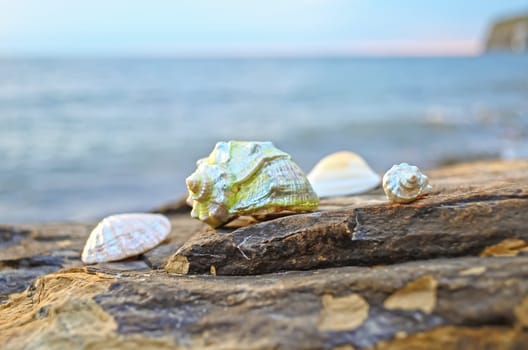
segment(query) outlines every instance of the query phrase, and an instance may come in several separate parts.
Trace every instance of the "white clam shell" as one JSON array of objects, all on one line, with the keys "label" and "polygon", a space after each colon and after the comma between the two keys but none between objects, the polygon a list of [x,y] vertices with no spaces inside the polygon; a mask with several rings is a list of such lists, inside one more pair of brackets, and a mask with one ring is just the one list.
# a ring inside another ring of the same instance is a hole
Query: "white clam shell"
[{"label": "white clam shell", "polygon": [[102,220],[93,230],[88,238],[81,256],[82,261],[87,264],[116,261],[141,254],[153,248],[166,239],[171,229],[170,221],[164,216],[159,214],[132,213],[109,216]]},{"label": "white clam shell", "polygon": [[400,203],[409,203],[415,200],[420,196],[429,193],[432,189],[428,177],[419,170],[418,167],[410,165],[406,163],[392,166],[385,174],[383,178],[383,188],[388,199],[393,202]]},{"label": "white clam shell", "polygon": [[341,196],[357,194],[365,192],[377,187],[381,181],[381,177],[371,169],[367,163],[362,157],[355,153],[346,151],[331,154],[320,160],[310,172],[307,176],[315,191],[319,197],[324,197]]}]

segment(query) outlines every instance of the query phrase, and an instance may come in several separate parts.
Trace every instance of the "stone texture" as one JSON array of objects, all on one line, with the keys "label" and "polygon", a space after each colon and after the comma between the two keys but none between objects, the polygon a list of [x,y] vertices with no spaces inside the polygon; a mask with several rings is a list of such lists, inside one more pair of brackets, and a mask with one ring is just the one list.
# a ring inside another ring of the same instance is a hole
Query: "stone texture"
[{"label": "stone texture", "polygon": [[[436,191],[424,200],[403,206],[388,205],[379,189],[363,196],[335,198],[322,201],[319,213],[285,217],[242,228],[211,232],[201,223],[185,214],[171,214],[172,231],[167,241],[144,255],[126,261],[82,267],[80,255],[86,237],[95,224],[38,224],[0,227],[0,343],[4,349],[127,349],[132,348],[155,349],[469,349],[524,349],[528,343],[528,266],[526,206],[528,186],[528,161],[486,162],[449,167],[428,172]],[[168,258],[170,267],[186,275],[174,274],[163,269]],[[254,234],[241,245],[243,232]],[[252,275],[225,276],[234,272]]]},{"label": "stone texture", "polygon": [[[39,278],[23,293],[14,295],[0,307],[0,337],[8,349],[69,346],[75,348],[95,348],[110,342],[120,349],[133,344],[155,347],[159,344],[188,348],[233,349],[264,349],[275,348],[330,349],[349,344],[358,350],[372,347],[389,348],[393,342],[402,348],[407,344],[448,344],[449,348],[480,349],[482,344],[495,344],[497,349],[525,345],[528,335],[523,326],[526,322],[528,286],[528,256],[512,257],[471,257],[452,259],[439,259],[377,267],[346,267],[300,272],[290,272],[253,276],[181,276],[158,271],[126,271],[98,266],[63,271]],[[469,266],[483,266],[487,270],[478,276],[463,273]],[[407,295],[407,300],[418,297],[414,303],[393,301],[398,296]],[[426,294],[423,305],[419,294]],[[431,296],[431,284],[436,292]]]},{"label": "stone texture", "polygon": [[507,241],[522,246],[523,242],[528,241],[528,223],[520,218],[528,212],[528,171],[526,162],[510,162],[497,178],[493,163],[477,163],[470,167],[460,166],[429,173],[434,190],[430,195],[418,201],[406,205],[388,203],[381,194],[369,194],[365,200],[361,201],[362,196],[334,199],[323,201],[321,212],[289,216],[237,229],[202,230],[189,239],[169,260],[166,267],[168,271],[179,273],[208,273],[213,267],[216,274],[236,275],[241,274],[257,274],[281,271],[355,265],[366,266],[449,256],[478,255],[488,247]]}]

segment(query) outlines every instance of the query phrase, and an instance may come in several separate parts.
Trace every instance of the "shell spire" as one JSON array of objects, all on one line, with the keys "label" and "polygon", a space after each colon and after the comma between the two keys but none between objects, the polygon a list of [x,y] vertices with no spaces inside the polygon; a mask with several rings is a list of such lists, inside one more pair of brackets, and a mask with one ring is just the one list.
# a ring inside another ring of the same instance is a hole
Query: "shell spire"
[{"label": "shell spire", "polygon": [[409,203],[415,200],[419,197],[428,193],[432,190],[428,177],[420,171],[418,167],[410,165],[406,163],[402,163],[398,165],[395,165],[388,170],[383,177],[383,188],[388,199],[393,202],[400,203]]},{"label": "shell spire", "polygon": [[116,261],[141,254],[153,248],[166,239],[171,229],[170,221],[164,216],[159,214],[148,214],[135,213],[131,214],[124,214],[109,216],[104,219],[93,229],[88,238],[82,253],[81,259],[86,264],[91,264],[105,262]]},{"label": "shell spire", "polygon": [[196,171],[185,180],[190,194],[188,198],[192,203],[193,207],[191,216],[207,223],[212,227],[218,227],[241,215],[264,216],[268,214],[286,212],[307,212],[315,210],[318,204],[318,198],[301,169],[291,160],[291,156],[275,147],[271,142],[256,142],[231,141],[227,142],[218,142],[209,156],[198,161]]}]

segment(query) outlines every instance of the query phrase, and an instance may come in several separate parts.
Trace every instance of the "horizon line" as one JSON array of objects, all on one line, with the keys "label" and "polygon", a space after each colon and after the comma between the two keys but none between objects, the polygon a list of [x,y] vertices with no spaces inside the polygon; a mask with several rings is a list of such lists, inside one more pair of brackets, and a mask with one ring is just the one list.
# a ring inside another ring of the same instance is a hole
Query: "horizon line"
[{"label": "horizon line", "polygon": [[[0,54],[0,60],[22,60],[73,59],[85,60],[110,59],[130,59],[132,60],[137,59],[184,60],[212,60],[216,59],[221,60],[240,60],[249,59],[253,60],[294,59],[374,59],[407,58],[473,58],[491,55],[501,55],[501,52],[495,52],[491,53],[483,52],[473,54],[385,54],[348,54],[344,55],[338,54],[307,55],[303,54],[293,55],[281,55],[277,54],[261,55],[218,55],[214,54],[208,55],[176,54],[74,54],[56,54],[4,55]],[[508,55],[508,52],[503,53]]]},{"label": "horizon line", "polygon": [[22,58],[43,57],[132,57],[161,58],[165,57],[176,58],[290,58],[313,57],[317,58],[332,57],[469,57],[478,56],[486,52],[484,46],[480,40],[468,39],[437,41],[433,40],[425,41],[406,40],[390,41],[367,41],[359,43],[341,42],[332,43],[284,44],[267,44],[263,45],[247,44],[207,45],[149,45],[142,47],[130,47],[112,48],[101,46],[83,47],[69,50],[58,47],[43,47],[32,49],[0,47],[0,57],[18,57]]},{"label": "horizon line", "polygon": [[340,58],[419,58],[478,57],[488,54],[484,49],[477,52],[403,52],[359,52],[282,52],[278,51],[268,52],[253,52],[249,51],[245,52],[238,51],[214,52],[137,52],[107,53],[103,52],[95,53],[26,53],[5,54],[0,51],[0,59],[288,59],[305,58],[309,59]]}]

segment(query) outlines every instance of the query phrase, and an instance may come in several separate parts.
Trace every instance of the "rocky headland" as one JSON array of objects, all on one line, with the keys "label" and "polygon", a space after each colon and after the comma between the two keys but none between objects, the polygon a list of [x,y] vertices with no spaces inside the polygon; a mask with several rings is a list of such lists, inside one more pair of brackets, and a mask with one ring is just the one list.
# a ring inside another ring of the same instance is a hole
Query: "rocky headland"
[{"label": "rocky headland", "polygon": [[489,31],[485,44],[485,52],[507,52],[524,53],[528,52],[528,14],[505,18],[493,23]]}]

